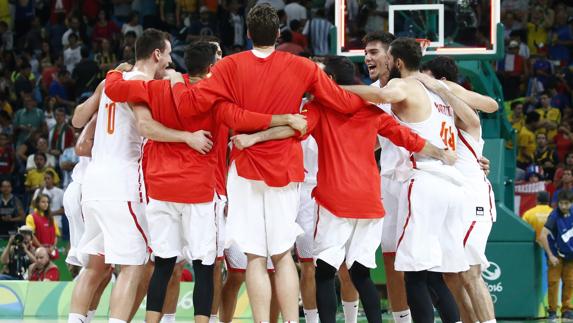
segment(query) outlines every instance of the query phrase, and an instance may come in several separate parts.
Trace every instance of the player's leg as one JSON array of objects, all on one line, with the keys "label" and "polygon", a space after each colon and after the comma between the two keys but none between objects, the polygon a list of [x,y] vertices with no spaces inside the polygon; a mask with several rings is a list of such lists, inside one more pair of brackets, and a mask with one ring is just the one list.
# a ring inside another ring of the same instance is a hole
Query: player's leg
[{"label": "player's leg", "polygon": [[411,315],[407,300],[403,273],[399,272],[394,269],[395,253],[383,253],[383,259],[386,275],[386,286],[391,309],[395,323],[404,323],[411,322]]},{"label": "player's leg", "polygon": [[227,200],[225,196],[221,196],[217,194],[215,205],[215,209],[217,237],[217,257],[214,270],[214,295],[210,320],[211,323],[218,323],[217,318],[221,300],[221,292],[223,283],[222,266],[224,257],[225,233],[225,209]]},{"label": "player's leg", "polygon": [[247,263],[246,276],[245,278],[247,286],[247,290],[253,313],[253,319],[257,322],[268,322],[270,318],[270,301],[272,294],[270,280],[267,271],[267,258],[259,255],[247,254]]},{"label": "player's leg", "polygon": [[472,265],[469,270],[460,274],[464,285],[464,287],[470,298],[475,315],[480,322],[485,322],[496,319],[495,317],[492,300],[486,285],[481,275],[481,265]]},{"label": "player's leg", "polygon": [[102,295],[110,281],[112,276],[112,268],[110,267],[107,275],[97,288],[91,302],[87,316],[86,322],[84,323],[88,323],[92,321],[100,301]]},{"label": "player's leg", "polygon": [[70,312],[68,320],[69,323],[77,323],[84,322],[90,309],[90,306],[98,288],[106,278],[106,275],[109,271],[110,266],[106,264],[103,256],[90,255],[87,267],[85,269],[77,280],[76,284],[73,289],[70,307]]},{"label": "player's leg", "polygon": [[340,267],[338,272],[338,276],[340,284],[340,290],[342,306],[345,319],[345,323],[353,323],[357,322],[358,311],[359,301],[359,295],[356,289],[353,284],[349,273],[347,267],[344,262]]},{"label": "player's leg", "polygon": [[182,262],[177,263],[175,267],[172,275],[170,279],[167,287],[167,291],[162,311],[163,315],[160,323],[170,323],[175,322],[176,311],[179,297],[181,277],[185,263],[185,261],[180,261]]},{"label": "player's leg", "polygon": [[441,273],[431,272],[427,272],[428,282],[428,288],[432,297],[433,302],[439,313],[442,322],[456,322],[460,321],[460,314],[454,297],[445,283]]},{"label": "player's leg", "polygon": [[300,267],[301,271],[300,284],[301,296],[303,305],[303,309],[306,322],[313,323],[318,323],[318,312],[316,302],[316,295],[315,272],[315,267],[313,262],[300,261]]},{"label": "player's leg", "polygon": [[215,262],[213,275],[215,276],[213,278],[214,284],[213,301],[211,310],[210,323],[217,323],[217,316],[220,304],[221,293],[222,285],[222,259],[217,258]]},{"label": "player's leg", "polygon": [[461,278],[465,289],[470,298],[475,315],[480,322],[486,322],[495,319],[493,304],[492,300],[486,285],[481,275],[481,269],[487,267],[489,264],[485,255],[485,250],[487,243],[487,239],[491,230],[492,222],[479,221],[481,222],[474,222],[470,226],[473,230],[467,232],[465,238],[465,250],[466,256],[470,265],[470,270],[461,273]]},{"label": "player's leg", "polygon": [[[294,322],[298,321],[299,313],[298,301],[299,291],[299,279],[297,270],[292,256],[290,250],[294,246],[296,239],[303,231],[296,221],[298,210],[299,196],[299,192],[297,183],[291,183],[286,186],[279,188],[265,186],[263,200],[265,227],[265,234],[267,254],[270,255],[275,271],[277,296],[281,311],[283,321],[288,322]],[[246,275],[248,280],[249,274]]]},{"label": "player's leg", "polygon": [[182,223],[182,217],[188,217],[191,215],[183,213],[185,204],[162,201],[150,199],[146,207],[146,216],[149,226],[150,246],[153,251],[155,264],[153,272],[149,280],[149,288],[147,289],[146,322],[151,323],[158,323],[161,319],[162,313],[169,282],[172,278],[177,259],[182,259],[182,255],[184,231]]},{"label": "player's leg", "polygon": [[444,273],[443,276],[445,282],[452,294],[455,300],[459,310],[461,318],[463,322],[476,322],[477,318],[475,316],[473,307],[470,299],[464,287],[462,279],[460,273]]},{"label": "player's leg", "polygon": [[245,269],[241,269],[231,265],[230,262],[227,248],[226,252],[227,266],[228,266],[227,277],[223,285],[221,295],[221,301],[219,318],[221,322],[226,323],[232,322],[237,302],[237,297],[241,286],[245,280]]},{"label": "player's leg", "polygon": [[394,265],[397,242],[397,233],[398,229],[397,225],[399,210],[400,212],[401,195],[403,183],[395,180],[389,177],[382,177],[383,184],[381,188],[384,206],[386,213],[383,222],[383,229],[381,246],[386,276],[386,287],[391,311],[395,322],[398,323],[411,323],[411,316],[406,296],[403,273],[395,270]]},{"label": "player's leg", "polygon": [[148,244],[147,221],[144,214],[145,208],[143,203],[119,201],[98,201],[103,207],[102,212],[98,214],[98,220],[101,224],[104,235],[104,241],[106,262],[120,265],[121,269],[110,297],[110,321],[121,322],[129,320],[135,301],[138,289],[145,272],[145,265],[148,260]]},{"label": "player's leg", "polygon": [[346,254],[346,245],[352,234],[354,227],[355,220],[341,218],[337,217],[320,205],[317,210],[318,218],[315,237],[313,254],[316,262],[315,278],[316,284],[316,292],[317,306],[321,322],[335,322],[336,318],[337,302],[335,288],[335,274],[344,261]]},{"label": "player's leg", "polygon": [[269,277],[271,284],[271,292],[272,292],[270,308],[270,319],[269,323],[278,323],[280,312],[280,306],[278,300],[276,284],[274,272],[274,270],[269,270]]},{"label": "player's leg", "polygon": [[85,232],[81,239],[77,250],[82,254],[88,255],[88,262],[86,268],[80,275],[72,292],[69,317],[68,321],[71,323],[81,322],[85,321],[96,290],[106,277],[107,272],[109,271],[110,265],[106,264],[103,255],[105,251],[103,233],[99,221],[95,215],[99,207],[97,202],[92,201],[82,202],[82,210],[84,214],[89,214],[85,219]]},{"label": "player's leg", "polygon": [[203,323],[207,323],[210,317],[213,300],[213,276],[214,264],[216,257],[216,241],[215,208],[214,201],[206,203],[194,204],[186,204],[182,213],[183,239],[186,241],[183,253],[187,260],[192,263],[195,275],[195,284],[193,292],[193,299],[195,315],[195,322]]},{"label": "player's leg", "polygon": [[130,322],[136,314],[140,307],[143,300],[146,296],[148,291],[149,283],[154,270],[154,262],[150,260],[146,264],[144,270],[143,276],[137,288],[137,291],[135,299],[130,315]]},{"label": "player's leg", "polygon": [[229,170],[227,183],[228,199],[228,213],[225,231],[227,246],[234,244],[241,252],[247,255],[246,277],[247,291],[255,322],[267,322],[269,317],[271,290],[270,283],[266,269],[266,264],[268,252],[265,219],[265,204],[264,193],[266,189],[260,182],[247,180],[239,176],[233,162]]},{"label": "player's leg", "polygon": [[313,249],[316,207],[316,203],[311,196],[312,189],[303,184],[300,193],[300,203],[296,221],[305,232],[296,238],[295,249],[300,266],[300,289],[303,307],[304,316],[307,323],[318,323],[318,312],[316,304],[315,267],[313,261]]},{"label": "player's leg", "polygon": [[381,218],[379,219],[359,219],[355,220],[355,226],[349,241],[346,253],[346,264],[351,267],[349,269],[350,276],[355,287],[359,294],[361,303],[369,322],[382,322],[382,315],[379,294],[370,276],[370,268],[376,268],[376,251],[381,242],[381,238],[383,229],[383,222]]}]

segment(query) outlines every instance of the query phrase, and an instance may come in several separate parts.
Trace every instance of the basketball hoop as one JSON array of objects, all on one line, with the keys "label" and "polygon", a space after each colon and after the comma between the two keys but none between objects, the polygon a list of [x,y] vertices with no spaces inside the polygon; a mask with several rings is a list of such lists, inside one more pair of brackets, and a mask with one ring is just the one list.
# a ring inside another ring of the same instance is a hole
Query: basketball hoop
[{"label": "basketball hoop", "polygon": [[420,38],[415,40],[420,44],[422,53],[422,56],[424,56],[426,52],[428,47],[430,46],[431,42],[429,39],[426,39]]}]

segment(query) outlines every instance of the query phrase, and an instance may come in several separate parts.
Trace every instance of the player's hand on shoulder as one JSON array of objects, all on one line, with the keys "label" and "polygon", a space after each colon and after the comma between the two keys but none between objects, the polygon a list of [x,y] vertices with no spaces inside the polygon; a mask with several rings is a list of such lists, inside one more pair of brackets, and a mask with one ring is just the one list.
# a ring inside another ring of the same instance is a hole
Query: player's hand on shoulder
[{"label": "player's hand on shoulder", "polygon": [[165,73],[166,79],[172,80],[180,78],[182,78],[182,77],[181,73],[177,72],[176,70],[172,68],[169,68],[165,70]]},{"label": "player's hand on shoulder", "polygon": [[237,149],[242,150],[250,147],[257,143],[255,136],[247,134],[238,134],[240,135],[235,135],[231,137],[233,144]]},{"label": "player's hand on shoulder", "polygon": [[126,62],[123,62],[114,69],[120,71],[124,72],[131,71],[131,70],[133,67],[134,66]]},{"label": "player's hand on shoulder", "polygon": [[436,93],[438,92],[446,89],[439,81],[432,77],[428,75],[422,73],[418,73],[411,77],[421,82],[426,87],[431,91]]},{"label": "player's hand on shoulder", "polygon": [[442,156],[441,160],[447,165],[454,165],[455,161],[456,163],[457,157],[455,151],[445,148],[442,152]]},{"label": "player's hand on shoulder", "polygon": [[305,116],[300,114],[291,114],[289,117],[289,126],[295,130],[299,132],[300,132],[301,136],[307,133],[307,121]]},{"label": "player's hand on shoulder", "polygon": [[199,130],[192,133],[189,132],[185,133],[185,142],[187,145],[201,154],[206,154],[212,149],[213,145],[211,133],[208,131],[203,130]]}]

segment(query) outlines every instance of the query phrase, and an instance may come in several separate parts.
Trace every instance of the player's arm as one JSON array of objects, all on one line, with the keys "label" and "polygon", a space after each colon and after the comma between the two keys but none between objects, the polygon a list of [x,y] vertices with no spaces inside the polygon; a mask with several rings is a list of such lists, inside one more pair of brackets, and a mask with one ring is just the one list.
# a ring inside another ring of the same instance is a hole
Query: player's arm
[{"label": "player's arm", "polygon": [[308,136],[314,129],[318,123],[320,118],[320,114],[316,107],[312,107],[312,103],[303,111],[308,121],[308,132],[304,135],[288,126],[281,126],[270,128],[266,130],[251,134],[242,134],[236,135],[231,138],[236,148],[240,149],[244,149],[264,141],[277,140],[284,139],[296,136],[300,138],[301,140],[307,138]]},{"label": "player's arm", "polygon": [[210,151],[213,145],[211,138],[211,134],[207,131],[200,130],[192,133],[173,129],[166,127],[152,118],[151,112],[147,106],[143,104],[134,104],[132,107],[135,115],[137,128],[141,136],[159,142],[173,142],[184,143],[200,153],[204,154]]},{"label": "player's arm", "polygon": [[343,88],[359,96],[365,100],[376,104],[391,103],[398,103],[403,101],[407,98],[406,83],[400,79],[392,79],[382,88],[371,86],[362,85],[344,86]]},{"label": "player's arm", "polygon": [[202,80],[194,86],[186,86],[182,75],[174,71],[169,73],[169,77],[171,81],[172,91],[173,98],[179,115],[183,118],[196,116],[209,110],[216,105],[217,102],[224,101],[234,102],[230,95],[229,84],[233,79],[233,73],[228,65],[225,61],[221,61],[214,66],[212,72],[212,76]]},{"label": "player's arm", "polygon": [[75,152],[77,156],[91,157],[91,151],[93,146],[95,134],[95,130],[97,122],[97,111],[84,128],[80,134],[74,148]]},{"label": "player's arm", "polygon": [[305,133],[307,124],[304,116],[291,114],[276,115],[262,114],[243,109],[232,103],[225,101],[221,101],[214,107],[216,122],[222,122],[230,128],[240,132],[251,132],[263,130],[273,127],[282,126],[288,126],[302,133]]},{"label": "player's arm", "polygon": [[308,92],[314,95],[316,102],[320,103],[323,106],[346,114],[354,113],[364,106],[364,102],[361,98],[346,91],[337,84],[315,63],[309,60],[304,67],[310,77],[309,82]]},{"label": "player's arm", "polygon": [[473,108],[481,111],[487,113],[493,113],[499,109],[499,105],[495,100],[488,96],[483,95],[466,89],[460,85],[454,82],[448,81],[444,81],[455,95]]},{"label": "player's arm", "polygon": [[416,153],[420,153],[425,155],[442,161],[448,165],[452,165],[455,163],[456,157],[455,153],[446,149],[441,149],[432,144],[421,137],[410,129],[398,123],[396,119],[386,113],[381,113],[380,118],[379,129],[378,133],[387,138],[397,146],[402,147],[411,152]]},{"label": "player's arm", "polygon": [[72,125],[76,128],[81,128],[85,126],[92,117],[97,111],[99,107],[100,97],[101,99],[101,94],[104,88],[104,83],[100,82],[93,94],[87,100],[80,104],[75,108],[74,113],[72,119]]},{"label": "player's arm", "polygon": [[466,102],[453,93],[453,90],[443,84],[434,78],[424,74],[419,74],[415,77],[431,91],[437,94],[445,101],[449,103],[452,107],[456,116],[461,120],[465,127],[471,135],[476,137],[479,136],[479,131],[481,127],[479,116],[476,113]]},{"label": "player's arm", "polygon": [[113,102],[133,102],[137,103],[142,102],[149,103],[149,97],[145,79],[138,77],[128,80],[123,80],[123,72],[116,70],[112,70],[107,73],[105,83],[105,93]]}]

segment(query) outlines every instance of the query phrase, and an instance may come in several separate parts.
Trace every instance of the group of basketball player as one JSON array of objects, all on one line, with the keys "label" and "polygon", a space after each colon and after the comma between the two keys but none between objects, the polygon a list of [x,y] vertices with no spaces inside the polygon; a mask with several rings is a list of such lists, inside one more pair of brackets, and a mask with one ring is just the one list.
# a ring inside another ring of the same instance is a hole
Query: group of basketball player
[{"label": "group of basketball player", "polygon": [[[196,322],[232,322],[239,288],[245,279],[254,322],[275,321],[279,311],[284,322],[298,322],[298,299],[301,294],[306,322],[336,322],[335,276],[338,271],[346,322],[357,322],[358,298],[369,322],[382,322],[379,294],[370,277],[370,269],[376,267],[375,252],[382,243],[390,304],[395,322],[433,322],[435,306],[444,322],[495,322],[492,302],[480,272],[487,264],[485,245],[496,213],[492,191],[485,174],[488,164],[482,157],[483,143],[477,111],[494,112],[498,104],[492,99],[467,90],[455,83],[457,70],[452,60],[438,57],[423,68],[430,76],[420,73],[421,47],[414,39],[395,38],[387,32],[369,33],[364,39],[366,64],[374,86],[355,86],[354,64],[344,57],[327,57],[319,63],[273,49],[280,29],[277,14],[269,5],[256,5],[247,16],[247,29],[255,49],[221,59],[219,45],[202,41],[188,46],[185,59],[189,75],[182,75],[169,68],[171,47],[167,34],[148,28],[136,42],[136,61],[133,67],[123,64],[109,73],[92,97],[77,107],[71,123],[83,131],[76,148],[81,157],[65,195],[66,213],[70,218],[72,248],[67,261],[84,267],[74,288],[68,322],[90,322],[115,265],[122,266],[110,298],[110,322],[129,322],[146,294],[146,322],[174,322],[182,265],[191,262],[195,273],[193,299]],[[300,290],[297,270],[291,252],[294,245],[301,267]],[[224,286],[221,280],[221,264],[224,257],[229,271]],[[380,172],[372,155],[381,147]]]}]

